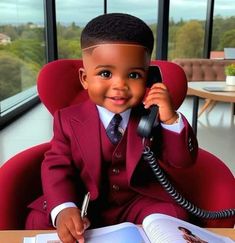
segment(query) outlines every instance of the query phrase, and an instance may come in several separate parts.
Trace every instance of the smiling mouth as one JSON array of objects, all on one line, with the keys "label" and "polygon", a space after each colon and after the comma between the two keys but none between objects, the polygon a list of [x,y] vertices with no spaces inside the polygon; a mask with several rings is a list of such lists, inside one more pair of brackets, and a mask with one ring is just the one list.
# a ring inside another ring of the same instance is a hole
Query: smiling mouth
[{"label": "smiling mouth", "polygon": [[110,99],[113,103],[121,105],[127,102],[128,98],[126,97],[108,97],[106,98]]},{"label": "smiling mouth", "polygon": [[116,100],[127,100],[127,98],[121,97],[110,97],[111,99]]}]

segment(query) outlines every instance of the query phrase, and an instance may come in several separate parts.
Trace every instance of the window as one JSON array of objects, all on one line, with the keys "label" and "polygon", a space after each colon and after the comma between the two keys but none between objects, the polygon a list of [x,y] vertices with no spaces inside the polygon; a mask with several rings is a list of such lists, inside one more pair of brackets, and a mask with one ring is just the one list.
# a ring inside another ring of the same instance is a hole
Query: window
[{"label": "window", "polygon": [[[70,0],[66,1],[60,0],[56,0],[57,33],[58,41],[58,54],[59,58],[81,58],[80,36],[82,29],[89,21],[95,17],[104,13],[104,0],[91,1],[87,1],[83,0],[79,1]],[[108,0],[107,3],[107,13],[116,12],[128,13],[138,17],[145,21],[151,27],[156,39],[157,12],[157,0],[150,0],[146,2],[138,1],[137,0],[133,1],[129,0],[113,1]],[[153,53],[156,53],[155,48]]]},{"label": "window", "polygon": [[40,69],[45,62],[44,19],[44,13],[43,2],[42,0],[24,1],[23,0],[11,1],[0,1],[0,125],[8,115],[14,116],[15,109],[24,103],[28,102],[37,96],[37,94],[35,86],[37,74]]},{"label": "window", "polygon": [[104,7],[103,0],[90,1],[82,0],[77,1],[75,0],[66,0],[68,1],[60,0],[56,0],[56,7],[57,29],[58,51],[58,58],[81,58],[80,37],[81,32],[83,28],[90,20],[99,15],[103,14],[103,9]]},{"label": "window", "polygon": [[[118,12],[130,14],[135,16],[138,17],[144,21],[149,25],[153,32],[155,40],[157,39],[156,35],[157,31],[157,26],[158,6],[158,1],[156,0],[141,1],[135,0],[124,0],[114,1],[110,0],[108,1],[107,2],[107,12],[110,13]],[[155,59],[156,47],[156,41],[155,41],[154,46],[153,54],[151,59]]]},{"label": "window", "polygon": [[169,30],[168,53],[168,59],[171,60],[177,58],[202,58],[203,56],[204,39],[205,31],[205,23],[207,8],[207,1],[203,0],[196,0],[198,1],[190,0],[170,0],[170,11]]},{"label": "window", "polygon": [[235,27],[234,29],[235,23],[235,4],[234,0],[227,0],[225,5],[225,0],[215,0],[214,7],[213,29],[212,36],[211,57],[214,58],[224,58],[224,48],[229,47],[235,47]]}]

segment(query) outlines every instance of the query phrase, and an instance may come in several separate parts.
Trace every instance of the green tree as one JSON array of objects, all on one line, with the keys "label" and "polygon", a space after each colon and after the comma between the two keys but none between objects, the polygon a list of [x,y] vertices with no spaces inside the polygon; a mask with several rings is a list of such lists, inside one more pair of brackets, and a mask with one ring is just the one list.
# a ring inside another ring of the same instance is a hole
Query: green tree
[{"label": "green tree", "polygon": [[[223,45],[224,39],[223,41],[224,35],[225,33],[231,30],[234,30],[235,22],[235,16],[227,17],[227,18],[220,16],[216,16],[214,17],[213,26],[212,45],[211,50],[223,51],[223,48],[228,46]],[[227,44],[227,40],[226,39],[225,44]],[[234,45],[233,46],[234,48]]]},{"label": "green tree", "polygon": [[81,58],[82,55],[81,54],[80,41],[78,40],[71,40],[59,39],[58,43],[59,57],[60,58]]},{"label": "green tree", "polygon": [[82,29],[73,22],[72,21],[71,25],[68,26],[64,26],[59,23],[57,25],[57,34],[60,39],[74,39],[79,41],[80,39],[80,37]]},{"label": "green tree", "polygon": [[0,27],[0,33],[3,33],[7,35],[11,38],[11,41],[13,41],[18,38],[18,34],[17,29],[15,26],[9,25],[3,25],[1,26]]},{"label": "green tree", "polygon": [[20,37],[21,39],[25,39],[36,40],[42,42],[44,41],[45,37],[45,35],[44,28],[28,28],[24,30],[23,30]]},{"label": "green tree", "polygon": [[29,63],[34,64],[37,69],[39,69],[45,62],[45,52],[44,43],[41,43],[43,42],[37,40],[23,39],[17,39],[17,40],[13,42],[9,45],[7,45],[6,50],[14,54],[22,60]]},{"label": "green tree", "polygon": [[173,58],[177,57],[178,58],[187,58],[198,57],[202,57],[203,49],[204,33],[202,25],[199,21],[198,21],[193,20],[186,23],[181,27],[177,30],[176,35],[175,49],[173,50],[172,57]]},{"label": "green tree", "polygon": [[19,58],[15,56],[10,53],[5,52],[1,52],[0,55],[0,101],[5,99],[18,93],[34,85],[35,85],[36,78],[37,72],[28,64],[24,62]]},{"label": "green tree", "polygon": [[221,50],[225,47],[235,47],[235,29],[231,29],[231,30],[224,32],[221,36],[220,40],[219,49],[221,49]]},{"label": "green tree", "polygon": [[0,45],[0,100],[5,99],[18,93],[35,85],[38,72],[42,66],[45,62],[45,53],[44,32],[44,28],[40,28],[32,23],[27,23],[29,24],[24,24],[15,26],[11,25],[0,25],[0,32],[7,34],[11,37],[11,43],[6,45]]}]

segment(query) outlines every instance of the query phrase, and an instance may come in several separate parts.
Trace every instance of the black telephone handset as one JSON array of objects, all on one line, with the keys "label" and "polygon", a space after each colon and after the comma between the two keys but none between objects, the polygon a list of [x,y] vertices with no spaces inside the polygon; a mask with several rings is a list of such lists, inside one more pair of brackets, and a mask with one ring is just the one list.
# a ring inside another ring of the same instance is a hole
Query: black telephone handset
[{"label": "black telephone handset", "polygon": [[[139,123],[137,130],[138,134],[142,137],[147,138],[151,137],[151,133],[156,117],[158,113],[158,106],[156,105],[152,105],[149,110],[149,114],[142,117]],[[160,70],[158,66],[150,66],[149,68],[147,82],[147,87],[151,88],[152,84],[159,82],[162,82],[162,78]]]}]

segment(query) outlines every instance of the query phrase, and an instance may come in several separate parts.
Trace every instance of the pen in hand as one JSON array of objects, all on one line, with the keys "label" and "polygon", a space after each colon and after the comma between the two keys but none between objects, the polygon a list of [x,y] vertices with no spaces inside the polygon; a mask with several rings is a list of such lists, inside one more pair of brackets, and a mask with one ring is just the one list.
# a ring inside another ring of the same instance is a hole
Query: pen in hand
[{"label": "pen in hand", "polygon": [[90,192],[88,192],[85,196],[83,202],[81,210],[81,218],[83,219],[87,214],[87,210],[90,198]]},{"label": "pen in hand", "polygon": [[[88,192],[85,196],[82,204],[81,213],[81,218],[84,219],[84,218],[87,214],[87,210],[90,198],[90,192]],[[78,243],[79,243],[79,241],[75,241]]]}]

